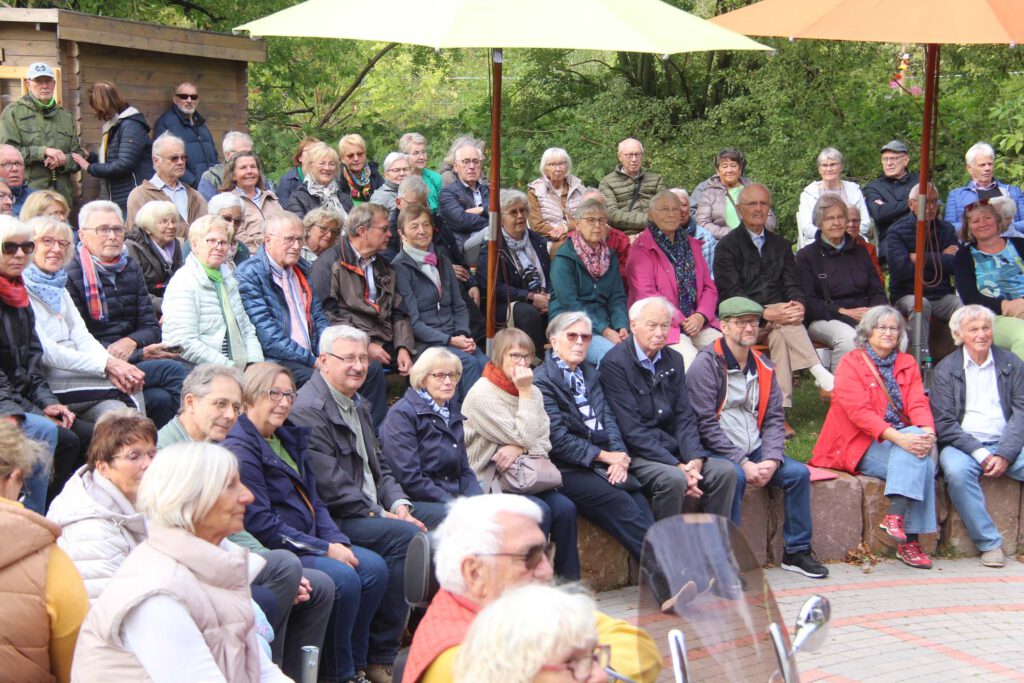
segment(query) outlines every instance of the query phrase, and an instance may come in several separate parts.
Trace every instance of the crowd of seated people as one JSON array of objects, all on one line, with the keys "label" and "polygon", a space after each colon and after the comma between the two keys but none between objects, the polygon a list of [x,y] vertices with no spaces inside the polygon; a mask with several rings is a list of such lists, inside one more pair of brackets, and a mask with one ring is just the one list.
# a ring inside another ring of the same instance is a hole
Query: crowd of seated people
[{"label": "crowd of seated people", "polygon": [[[577,515],[589,519],[639,560],[645,532],[658,520],[693,508],[739,521],[745,487],[778,487],[784,495],[783,568],[816,579],[829,575],[811,548],[810,469],[785,454],[796,372],[806,369],[831,405],[810,464],[884,479],[888,507],[880,532],[897,542],[899,559],[914,568],[932,567],[918,536],[936,531],[934,478],[940,470],[985,566],[1003,566],[1002,540],[986,508],[978,477],[1024,477],[1024,303],[1018,189],[992,177],[993,148],[979,143],[967,152],[968,185],[952,191],[942,216],[936,187],[920,197],[905,144],[895,140],[882,147],[882,174],[862,188],[842,178],[843,156],[832,147],[817,155],[818,174],[800,196],[799,251],[777,232],[770,188],[746,178],[746,155],[730,147],[716,155],[713,175],[690,194],[645,167],[643,143],[628,137],[617,146],[618,163],[593,189],[572,173],[570,152],[553,146],[540,158],[540,177],[521,190],[488,187],[483,144],[466,135],[452,142],[444,171],[428,169],[427,138],[411,132],[394,141],[379,168],[362,136],[349,133],[334,145],[307,137],[274,190],[247,135],[224,136],[224,163],[192,165],[194,150],[218,160],[196,106],[197,86],[182,82],[150,148],[153,175],[132,184],[116,176],[117,200],[82,205],[72,230],[65,197],[40,187],[27,196],[19,216],[0,216],[0,417],[0,499],[0,523],[36,529],[55,566],[26,588],[46,595],[60,586],[66,603],[46,621],[50,654],[27,656],[18,666],[41,666],[59,679],[100,680],[107,666],[134,677],[274,681],[300,677],[302,645],[321,646],[321,681],[390,681],[405,628],[416,630],[404,681],[439,681],[494,665],[458,644],[484,642],[515,584],[581,578]],[[538,663],[571,661],[580,672],[608,657],[598,652],[633,627],[605,618],[584,599],[567,602],[580,626],[577,641],[537,652]],[[441,592],[417,628],[403,595],[406,554],[414,534],[436,532]],[[928,345],[930,321],[947,321],[957,350],[939,363],[929,397],[908,344]],[[660,666],[634,628],[631,648],[611,649],[611,665],[637,680],[653,681]],[[488,279],[489,192],[499,192],[498,270]],[[500,329],[488,357],[480,327],[491,296]],[[918,258],[925,269],[924,314],[913,313],[913,277]],[[924,200],[926,250],[915,253],[916,212]],[[77,163],[102,178],[103,164],[82,158]],[[389,374],[405,391],[389,403]],[[480,611],[480,636],[469,627]]]}]

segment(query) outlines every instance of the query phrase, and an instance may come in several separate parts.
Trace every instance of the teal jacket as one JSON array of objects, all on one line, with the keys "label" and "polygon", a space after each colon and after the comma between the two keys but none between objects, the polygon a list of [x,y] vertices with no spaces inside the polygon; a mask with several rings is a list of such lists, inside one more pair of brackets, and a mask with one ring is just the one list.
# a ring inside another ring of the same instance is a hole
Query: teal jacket
[{"label": "teal jacket", "polygon": [[[72,151],[87,157],[75,131],[75,123],[71,114],[59,106],[45,111],[31,96],[26,95],[4,109],[0,118],[0,142],[17,147],[24,158],[26,169],[26,184],[33,189],[55,189],[72,205],[72,197],[70,175],[79,171],[80,167],[71,157]],[[68,155],[65,165],[53,173],[44,166],[45,148],[56,148]]]},{"label": "teal jacket", "polygon": [[549,305],[549,316],[552,318],[560,313],[572,311],[584,311],[590,319],[593,327],[593,334],[598,335],[609,327],[615,330],[628,329],[627,299],[618,264],[618,258],[614,250],[610,250],[610,267],[600,279],[596,280],[589,274],[571,241],[566,241],[557,251],[550,268],[550,288],[552,293]]}]

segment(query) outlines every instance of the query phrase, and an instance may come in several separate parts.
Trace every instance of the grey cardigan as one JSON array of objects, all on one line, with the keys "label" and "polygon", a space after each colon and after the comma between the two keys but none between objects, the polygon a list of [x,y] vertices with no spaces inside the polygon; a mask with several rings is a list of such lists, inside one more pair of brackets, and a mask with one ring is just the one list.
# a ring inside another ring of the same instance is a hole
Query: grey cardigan
[{"label": "grey cardigan", "polygon": [[[964,351],[962,345],[941,361],[936,368],[930,396],[939,446],[952,446],[968,454],[981,447],[981,442],[963,430],[960,424],[965,414],[966,390],[964,371]],[[993,345],[991,349],[997,374],[998,391],[1004,417],[1007,423],[998,444],[992,451],[1013,463],[1024,447],[1024,361],[1008,350]]]}]

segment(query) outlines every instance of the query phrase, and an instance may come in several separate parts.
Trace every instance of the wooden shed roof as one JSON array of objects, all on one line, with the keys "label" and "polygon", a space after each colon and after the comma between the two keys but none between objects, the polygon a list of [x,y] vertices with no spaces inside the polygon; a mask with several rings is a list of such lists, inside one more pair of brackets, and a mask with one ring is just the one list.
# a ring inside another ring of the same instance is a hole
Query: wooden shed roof
[{"label": "wooden shed roof", "polygon": [[220,33],[172,27],[123,19],[98,16],[66,10],[47,9],[0,8],[0,22],[17,22],[56,25],[58,39],[103,45],[177,54],[187,54],[199,57],[249,62],[264,62],[266,58],[266,44],[265,40]]}]

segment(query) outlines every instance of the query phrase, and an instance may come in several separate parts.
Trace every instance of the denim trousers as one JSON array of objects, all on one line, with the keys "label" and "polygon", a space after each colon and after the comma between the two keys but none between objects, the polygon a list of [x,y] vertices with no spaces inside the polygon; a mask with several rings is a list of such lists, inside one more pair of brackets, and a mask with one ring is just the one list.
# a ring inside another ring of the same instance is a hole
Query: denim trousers
[{"label": "denim trousers", "polygon": [[46,457],[37,464],[30,475],[25,477],[24,494],[24,507],[45,516],[47,492],[50,480],[54,454],[58,441],[58,427],[53,421],[44,416],[26,413],[22,425],[22,430],[26,436],[45,445]]},{"label": "denim trousers", "polygon": [[[970,455],[952,446],[946,446],[941,451],[939,457],[940,465],[951,501],[960,515],[971,538],[978,550],[982,552],[999,548],[1003,539],[998,529],[987,510],[980,480],[982,473],[981,465]],[[1024,481],[1024,455],[1018,454],[1004,475],[1019,481]],[[985,445],[990,451],[995,449],[997,443],[986,443]]]},{"label": "denim trousers", "polygon": [[[920,458],[900,448],[890,441],[871,444],[856,468],[863,474],[885,480],[885,496],[899,495],[908,499],[908,504],[904,518],[904,528],[907,533],[931,533],[937,531],[937,520],[935,506],[935,464],[930,456]],[[912,426],[901,429],[901,433],[920,434],[924,432],[919,428]]]},{"label": "denim trousers", "polygon": [[594,333],[586,355],[586,361],[598,367],[605,354],[615,346],[615,343],[600,334]]},{"label": "denim trousers", "polygon": [[[788,553],[804,552],[810,550],[812,535],[812,519],[810,505],[810,475],[807,466],[784,455],[782,463],[769,481],[769,485],[780,488],[784,494],[783,510],[784,514],[783,536],[784,540],[784,551]],[[745,474],[740,465],[733,462],[738,471],[736,490],[731,518],[735,521],[740,519],[740,510],[746,485]],[[760,447],[747,456],[750,461],[758,464],[763,459]]]}]

